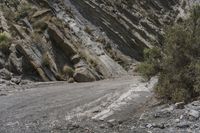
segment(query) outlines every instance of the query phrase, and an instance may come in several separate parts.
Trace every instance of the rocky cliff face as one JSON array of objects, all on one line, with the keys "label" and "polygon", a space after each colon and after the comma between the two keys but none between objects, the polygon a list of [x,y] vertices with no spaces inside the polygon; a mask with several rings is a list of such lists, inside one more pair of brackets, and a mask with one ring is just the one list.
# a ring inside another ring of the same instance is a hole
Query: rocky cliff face
[{"label": "rocky cliff face", "polygon": [[20,79],[30,79],[38,81],[47,81],[64,80],[82,82],[92,81],[119,76],[126,75],[131,68],[138,61],[142,60],[142,53],[144,48],[148,47],[152,47],[152,44],[158,45],[162,45],[163,31],[164,26],[179,20],[177,17],[182,17],[189,3],[179,0],[103,0],[15,0],[1,0],[0,21],[0,29],[1,33],[0,38],[1,43],[0,52],[0,73],[1,79],[7,80],[11,80],[16,83],[20,83]]},{"label": "rocky cliff face", "polygon": [[180,6],[177,0],[174,1],[172,0],[165,1],[161,0],[142,0],[144,1],[138,0],[134,0],[130,1],[130,0],[121,1],[117,0],[113,1],[105,0],[90,0],[78,1],[70,0],[70,1],[80,13],[85,18],[91,22],[94,26],[101,27],[101,30],[107,34],[107,35],[124,55],[126,55],[137,60],[141,59],[143,50],[146,47],[150,47],[152,41],[159,42],[162,40],[162,33],[163,35],[162,26],[165,24],[169,24],[175,19],[178,12],[177,10],[174,10],[176,6]]}]

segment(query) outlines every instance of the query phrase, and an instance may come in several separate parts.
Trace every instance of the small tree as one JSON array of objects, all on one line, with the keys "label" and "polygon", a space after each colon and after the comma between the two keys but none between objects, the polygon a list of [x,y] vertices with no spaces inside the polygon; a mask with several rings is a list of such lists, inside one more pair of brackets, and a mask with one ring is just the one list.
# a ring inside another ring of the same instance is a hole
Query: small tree
[{"label": "small tree", "polygon": [[159,97],[175,102],[180,101],[188,101],[192,100],[200,95],[200,6],[196,6],[191,12],[190,18],[181,24],[174,26],[168,30],[165,36],[165,44],[163,50],[164,56],[162,59],[162,69],[158,85],[155,90]]},{"label": "small tree", "polygon": [[145,54],[145,62],[141,66],[143,67],[142,72],[144,72],[144,75],[151,76],[159,72],[160,73],[158,84],[155,88],[155,91],[158,97],[167,100],[174,102],[184,101],[187,102],[193,100],[199,96],[200,96],[200,6],[195,6],[191,13],[190,17],[184,22],[175,25],[169,28],[166,32],[164,39],[164,44],[160,53],[155,55],[161,55],[159,56],[154,56],[154,50],[149,50],[144,52]]}]

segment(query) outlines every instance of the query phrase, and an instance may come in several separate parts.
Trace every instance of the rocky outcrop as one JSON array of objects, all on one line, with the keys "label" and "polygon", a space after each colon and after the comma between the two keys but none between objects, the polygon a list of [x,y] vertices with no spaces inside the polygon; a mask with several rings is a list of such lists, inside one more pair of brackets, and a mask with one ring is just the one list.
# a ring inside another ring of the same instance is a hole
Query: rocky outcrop
[{"label": "rocky outcrop", "polygon": [[[99,0],[82,0],[78,1],[70,0],[60,0],[56,1],[52,0],[34,0],[12,1],[4,0],[1,2],[0,21],[0,32],[8,32],[12,37],[7,54],[3,53],[0,49],[0,69],[5,68],[17,76],[22,76],[22,78],[31,77],[40,81],[68,80],[80,82],[93,81],[105,78],[120,77],[118,76],[127,75],[131,68],[139,61],[143,59],[143,49],[147,47],[152,47],[152,42],[158,45],[162,45],[163,27],[164,25],[173,23],[178,17],[182,15],[189,4],[181,1],[143,0],[135,0],[132,2],[127,0],[123,1]],[[75,73],[72,76],[62,70],[66,66]]]},{"label": "rocky outcrop", "polygon": [[71,44],[70,40],[66,39],[62,32],[54,25],[50,23],[48,25],[48,29],[49,37],[53,42],[54,40],[54,44],[58,46],[55,47],[59,47],[61,49],[65,52],[66,56],[70,57],[76,54],[74,46]]},{"label": "rocky outcrop", "polygon": [[119,1],[103,0],[100,1],[96,0],[83,0],[77,1],[71,0],[67,0],[67,6],[71,5],[72,9],[74,9],[94,26],[100,27],[101,30],[107,34],[108,38],[110,38],[119,50],[125,55],[129,56],[139,61],[142,57],[143,49],[146,47],[151,47],[151,42],[161,43],[162,39],[163,31],[162,29],[163,25],[172,23],[178,13],[178,8],[180,4],[179,1],[175,1],[151,0],[148,1],[144,0],[135,0],[131,2],[127,0],[123,1]]},{"label": "rocky outcrop", "polygon": [[76,68],[75,71],[74,77],[75,81],[80,82],[86,82],[95,81],[96,80],[95,76],[91,73],[89,69],[82,67],[84,68]]},{"label": "rocky outcrop", "polygon": [[[32,77],[36,76],[43,81],[66,80],[72,80],[71,78],[78,82],[85,82],[98,80],[103,78],[107,78],[119,76],[123,74],[127,74],[125,70],[117,63],[111,58],[107,54],[104,50],[101,43],[98,43],[92,40],[91,36],[85,33],[83,29],[79,29],[82,25],[73,26],[76,22],[71,15],[70,17],[67,9],[62,3],[61,7],[59,3],[60,1],[56,3],[52,1],[32,1],[33,3],[25,0],[24,2],[19,2],[19,5],[12,6],[12,2],[4,1],[7,8],[11,9],[12,14],[13,12],[24,14],[17,14],[18,18],[8,18],[10,22],[11,31],[9,31],[14,39],[10,48],[10,52],[6,60],[1,59],[2,68],[5,67],[10,71],[17,75],[21,75],[30,77],[31,72],[35,74]],[[66,76],[62,69],[66,65],[75,71],[73,77],[69,76]],[[61,12],[68,17],[66,19],[72,21],[71,23],[59,16]],[[6,19],[2,19],[4,26],[6,23]],[[4,62],[8,65],[3,66]],[[7,31],[9,28],[3,29]],[[6,11],[4,8],[4,14]]]}]

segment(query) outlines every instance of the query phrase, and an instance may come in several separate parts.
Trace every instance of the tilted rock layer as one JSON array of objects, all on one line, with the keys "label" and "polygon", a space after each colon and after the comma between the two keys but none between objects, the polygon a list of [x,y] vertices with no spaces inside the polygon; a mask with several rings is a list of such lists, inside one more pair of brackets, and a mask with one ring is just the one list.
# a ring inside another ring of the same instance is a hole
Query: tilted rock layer
[{"label": "tilted rock layer", "polygon": [[12,40],[8,43],[9,47],[6,50],[0,47],[0,69],[7,69],[15,76],[24,79],[29,79],[39,81],[44,81],[67,80],[81,82],[93,81],[108,78],[116,77],[126,75],[135,63],[142,60],[143,54],[143,49],[154,45],[162,45],[163,35],[163,30],[164,26],[171,24],[178,20],[186,14],[188,8],[191,3],[181,0],[105,0],[1,0],[0,21],[0,31],[2,34],[7,33],[11,36]]}]

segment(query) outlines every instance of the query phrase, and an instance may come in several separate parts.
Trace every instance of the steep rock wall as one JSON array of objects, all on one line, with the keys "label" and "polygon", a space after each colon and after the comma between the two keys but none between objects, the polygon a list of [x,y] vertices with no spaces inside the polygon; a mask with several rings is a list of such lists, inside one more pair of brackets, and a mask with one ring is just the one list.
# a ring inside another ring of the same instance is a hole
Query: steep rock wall
[{"label": "steep rock wall", "polygon": [[69,6],[70,2],[83,17],[94,25],[101,28],[102,31],[106,33],[106,34],[113,42],[122,53],[128,56],[137,60],[141,60],[143,51],[143,49],[147,47],[151,47],[151,42],[161,43],[162,39],[163,31],[162,27],[166,24],[171,24],[175,19],[178,13],[179,13],[178,8],[180,6],[180,2],[177,0],[131,0],[133,1],[127,0],[122,1],[118,0],[111,1],[107,0],[66,0]]},{"label": "steep rock wall", "polygon": [[190,8],[192,4],[200,1],[168,0],[94,0],[0,0],[1,7],[0,18],[0,33],[10,33],[12,38],[6,53],[0,48],[0,69],[8,69],[15,76],[19,76],[24,79],[29,78],[39,81],[67,80],[71,82],[75,81],[80,82],[93,81],[108,78],[116,77],[129,74],[135,63],[142,60],[143,56],[143,49],[155,45],[162,45],[163,35],[163,28],[167,25],[172,24],[180,19],[178,17],[183,17]]}]

